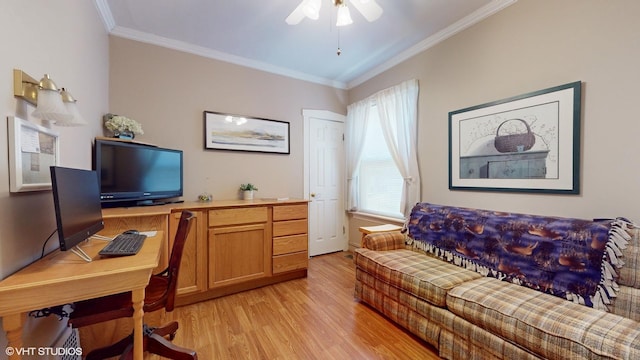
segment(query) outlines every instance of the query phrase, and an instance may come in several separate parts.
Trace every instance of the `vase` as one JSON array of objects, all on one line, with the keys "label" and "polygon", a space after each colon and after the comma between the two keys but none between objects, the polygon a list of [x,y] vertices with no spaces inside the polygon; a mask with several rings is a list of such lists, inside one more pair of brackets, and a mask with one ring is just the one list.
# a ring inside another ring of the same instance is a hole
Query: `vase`
[{"label": "vase", "polygon": [[243,199],[246,200],[252,200],[253,198],[253,191],[251,190],[245,190],[247,191],[243,191]]},{"label": "vase", "polygon": [[135,134],[133,132],[124,130],[126,131],[114,131],[114,137],[116,138],[128,140],[132,140],[135,138]]}]

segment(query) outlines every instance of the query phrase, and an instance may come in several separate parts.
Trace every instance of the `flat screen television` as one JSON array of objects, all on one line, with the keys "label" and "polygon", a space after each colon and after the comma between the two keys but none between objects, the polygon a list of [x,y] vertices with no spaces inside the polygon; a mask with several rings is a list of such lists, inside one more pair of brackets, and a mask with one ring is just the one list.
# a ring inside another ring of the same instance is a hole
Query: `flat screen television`
[{"label": "flat screen television", "polygon": [[100,183],[100,196],[102,207],[148,205],[152,205],[173,202],[183,195],[183,151],[127,142],[97,139],[94,145],[94,168],[98,175]]},{"label": "flat screen television", "polygon": [[52,189],[60,250],[65,251],[70,250],[78,244],[104,228],[98,178],[96,171],[51,166],[50,170],[52,183]]}]

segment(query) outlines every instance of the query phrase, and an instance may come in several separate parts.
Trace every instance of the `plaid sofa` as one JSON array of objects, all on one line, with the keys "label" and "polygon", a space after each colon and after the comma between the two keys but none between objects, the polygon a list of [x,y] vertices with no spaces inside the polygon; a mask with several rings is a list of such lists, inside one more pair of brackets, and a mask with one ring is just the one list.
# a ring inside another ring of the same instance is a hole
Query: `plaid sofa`
[{"label": "plaid sofa", "polygon": [[363,247],[355,250],[354,257],[356,268],[355,297],[373,307],[389,318],[436,348],[440,356],[447,359],[640,359],[640,230],[627,229],[632,236],[624,255],[625,264],[619,275],[620,291],[607,312],[591,308],[531,289],[482,275],[436,258],[405,244],[405,235],[398,233],[377,233],[367,235],[363,241]]}]

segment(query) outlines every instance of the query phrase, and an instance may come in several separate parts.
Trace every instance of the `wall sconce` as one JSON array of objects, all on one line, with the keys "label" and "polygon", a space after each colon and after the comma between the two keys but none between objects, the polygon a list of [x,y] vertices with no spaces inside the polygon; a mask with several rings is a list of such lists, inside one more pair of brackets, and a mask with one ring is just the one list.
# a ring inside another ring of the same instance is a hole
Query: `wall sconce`
[{"label": "wall sconce", "polygon": [[59,126],[77,126],[86,124],[75,105],[76,100],[65,90],[60,91],[46,73],[39,82],[21,70],[14,69],[14,96],[21,98],[37,107],[32,114],[35,117],[52,122]]},{"label": "wall sconce", "polygon": [[68,121],[56,121],[55,125],[62,126],[77,126],[86,125],[87,123],[79,112],[76,105],[77,100],[64,88],[62,88],[60,94],[63,102],[68,114],[69,114],[73,117]]}]

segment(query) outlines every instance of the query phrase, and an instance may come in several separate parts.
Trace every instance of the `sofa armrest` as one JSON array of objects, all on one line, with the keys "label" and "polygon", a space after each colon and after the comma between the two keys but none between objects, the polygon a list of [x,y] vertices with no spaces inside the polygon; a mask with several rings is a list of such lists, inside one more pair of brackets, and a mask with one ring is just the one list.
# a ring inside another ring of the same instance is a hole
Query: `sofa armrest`
[{"label": "sofa armrest", "polygon": [[367,249],[379,251],[389,250],[404,249],[405,247],[405,235],[397,231],[392,232],[384,232],[372,233],[365,236],[362,242],[362,247]]}]

